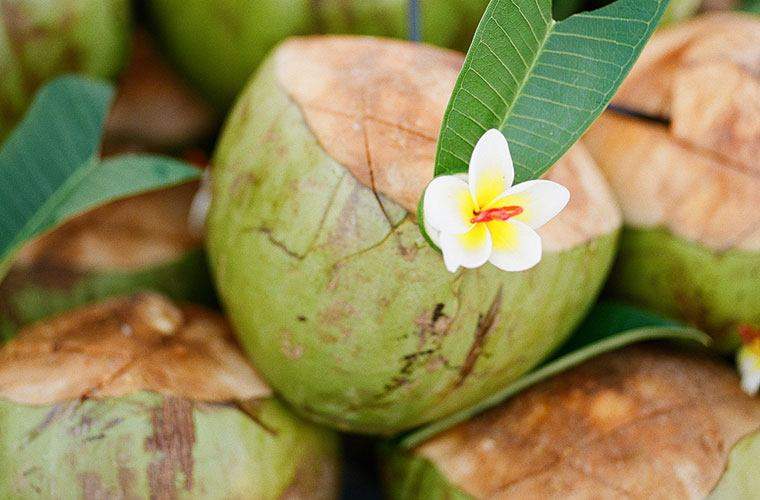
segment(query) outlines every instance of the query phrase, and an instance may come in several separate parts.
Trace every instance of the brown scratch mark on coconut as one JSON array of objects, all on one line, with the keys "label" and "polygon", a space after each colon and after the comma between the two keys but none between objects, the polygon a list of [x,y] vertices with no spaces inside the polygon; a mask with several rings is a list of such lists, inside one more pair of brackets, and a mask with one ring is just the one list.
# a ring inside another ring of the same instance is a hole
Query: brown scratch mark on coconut
[{"label": "brown scratch mark on coconut", "polygon": [[306,254],[297,253],[292,250],[283,242],[275,238],[273,234],[273,229],[261,226],[262,227],[247,227],[241,229],[241,233],[259,232],[265,235],[272,244],[294,259],[303,260],[306,256]]},{"label": "brown scratch mark on coconut", "polygon": [[87,472],[85,473],[81,473],[77,476],[81,487],[82,497],[85,500],[105,500],[113,497],[105,487],[99,474],[91,472]]},{"label": "brown scratch mark on coconut", "polygon": [[400,369],[383,388],[383,392],[377,395],[375,399],[383,399],[395,391],[411,382],[411,377],[418,368],[426,368],[429,372],[439,368],[450,368],[449,360],[439,354],[443,346],[443,339],[448,333],[452,320],[444,312],[445,303],[437,303],[429,315],[423,314],[415,320],[415,325],[419,328],[417,333],[418,339],[417,350],[401,357],[402,365]]},{"label": "brown scratch mark on coconut", "polygon": [[27,435],[23,443],[27,445],[38,437],[52,424],[58,421],[62,417],[67,414],[73,409],[78,406],[78,402],[55,404],[40,423],[35,426]]},{"label": "brown scratch mark on coconut", "polygon": [[502,306],[503,290],[503,285],[499,287],[488,310],[485,315],[481,314],[479,317],[476,330],[473,341],[463,364],[460,370],[459,375],[453,386],[454,389],[460,387],[470,375],[482,353],[483,347],[487,337],[492,330]]},{"label": "brown scratch mark on coconut", "polygon": [[396,234],[396,230],[407,220],[403,218],[400,222],[393,226],[391,228],[381,240],[374,244],[350,254],[346,255],[335,261],[331,267],[331,275],[335,274],[338,269],[348,261],[362,256],[380,247]]},{"label": "brown scratch mark on coconut", "polygon": [[267,433],[273,436],[277,436],[279,431],[267,424],[260,417],[262,400],[252,399],[253,400],[235,401],[234,405]]},{"label": "brown scratch mark on coconut", "polygon": [[361,125],[366,159],[365,158],[370,178],[370,188],[377,203],[388,225],[391,229],[391,234],[395,234],[395,231],[393,231],[394,223],[387,211],[381,199],[376,186],[374,169],[370,143],[366,123],[366,117],[364,113],[360,121]]},{"label": "brown scratch mark on coconut", "polygon": [[127,500],[137,500],[139,497],[134,493],[133,487],[137,479],[135,472],[131,469],[123,466],[118,468],[118,481],[122,499]]},{"label": "brown scratch mark on coconut", "polygon": [[194,403],[184,398],[165,397],[162,405],[151,409],[151,423],[153,430],[153,435],[145,440],[145,450],[155,455],[155,460],[149,464],[147,471],[151,498],[160,499],[173,499],[177,498],[176,482],[177,474],[181,473],[184,478],[184,489],[189,492],[193,487],[193,470],[194,466],[193,449],[195,442],[195,426],[193,418],[194,408]]}]

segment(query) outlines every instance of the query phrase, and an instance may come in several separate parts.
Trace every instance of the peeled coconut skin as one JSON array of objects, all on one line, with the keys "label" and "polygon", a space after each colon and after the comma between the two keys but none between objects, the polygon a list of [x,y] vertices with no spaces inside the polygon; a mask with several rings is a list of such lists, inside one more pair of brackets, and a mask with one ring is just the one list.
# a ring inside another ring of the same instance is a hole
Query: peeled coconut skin
[{"label": "peeled coconut skin", "polygon": [[215,299],[200,236],[189,232],[187,217],[191,201],[198,187],[197,183],[190,183],[175,188],[141,195],[112,203],[80,216],[25,246],[0,286],[0,343],[12,337],[20,327],[99,299],[146,290],[161,292],[177,300],[213,304]]},{"label": "peeled coconut skin", "polygon": [[99,78],[114,78],[125,62],[129,45],[130,17],[130,2],[126,0],[13,0],[0,2],[0,110],[0,141],[21,118],[38,88],[48,80],[65,73],[80,73]]},{"label": "peeled coconut skin", "polygon": [[[151,18],[156,29],[178,67],[202,90],[204,94],[221,108],[228,107],[272,48],[287,37],[319,33],[335,33],[358,34],[404,38],[409,37],[408,0],[388,0],[376,1],[354,0],[219,0],[212,2],[205,0],[154,0],[149,3]],[[465,50],[487,4],[488,0],[421,0],[421,39],[435,45]]]},{"label": "peeled coconut skin", "polygon": [[713,491],[714,498],[751,498],[755,490],[742,488],[755,480],[760,440],[760,402],[742,393],[735,373],[720,361],[699,353],[661,344],[634,346],[599,357],[541,383],[497,407],[432,438],[408,453],[388,449],[385,473],[391,499],[476,498],[704,498]]},{"label": "peeled coconut skin", "polygon": [[453,274],[445,269],[441,255],[426,243],[415,220],[418,199],[432,176],[435,141],[443,112],[462,61],[462,55],[422,45],[368,38],[320,37],[290,40],[274,51],[242,96],[228,120],[213,159],[213,197],[208,223],[208,247],[211,265],[221,299],[244,348],[267,381],[302,415],[338,428],[363,433],[390,434],[427,422],[479,401],[528,370],[564,340],[595,298],[613,256],[620,216],[606,185],[583,148],[574,148],[548,176],[570,188],[572,200],[561,216],[541,230],[545,253],[540,265],[524,273],[505,273],[490,265]]},{"label": "peeled coconut skin", "polygon": [[0,499],[55,498],[333,498],[337,497],[338,436],[298,419],[273,398],[270,391],[235,348],[228,327],[218,315],[196,306],[178,307],[159,295],[141,294],[82,308],[25,330],[19,337],[0,349]]},{"label": "peeled coconut skin", "polygon": [[657,33],[615,98],[617,106],[668,119],[668,125],[608,112],[586,133],[583,141],[607,178],[622,207],[626,226],[610,281],[610,291],[629,300],[689,322],[712,334],[719,349],[730,351],[739,346],[738,326],[760,327],[760,201],[760,78],[760,18],[739,14],[707,15]]}]

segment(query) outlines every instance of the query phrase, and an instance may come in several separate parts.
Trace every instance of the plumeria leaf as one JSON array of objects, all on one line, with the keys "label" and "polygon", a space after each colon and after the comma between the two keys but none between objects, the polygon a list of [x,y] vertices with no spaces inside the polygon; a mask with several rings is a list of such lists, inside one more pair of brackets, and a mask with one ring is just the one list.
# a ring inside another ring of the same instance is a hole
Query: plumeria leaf
[{"label": "plumeria leaf", "polygon": [[638,57],[644,45],[655,29],[667,5],[668,0],[619,0],[596,11],[579,13],[559,22],[552,20],[552,0],[492,0],[484,13],[456,84],[444,118],[438,143],[435,176],[465,172],[475,144],[488,129],[497,128],[505,134],[511,148],[517,183],[537,178],[556,162],[579,138],[604,109]]},{"label": "plumeria leaf", "polygon": [[639,309],[616,303],[599,303],[592,311],[566,344],[562,347],[545,363],[512,383],[502,390],[473,407],[454,414],[400,437],[400,445],[407,449],[413,448],[428,439],[501,403],[529,387],[558,374],[594,357],[630,344],[647,340],[666,339],[690,342],[707,346],[710,342],[710,337],[702,332]]},{"label": "plumeria leaf", "polygon": [[124,156],[104,161],[99,160],[98,152],[103,126],[114,92],[109,85],[80,77],[66,76],[49,83],[41,89],[26,116],[0,150],[0,199],[3,207],[0,216],[0,279],[5,275],[16,251],[27,241],[80,213],[118,198],[178,184],[199,177],[198,170],[182,162],[166,158],[150,156]]}]

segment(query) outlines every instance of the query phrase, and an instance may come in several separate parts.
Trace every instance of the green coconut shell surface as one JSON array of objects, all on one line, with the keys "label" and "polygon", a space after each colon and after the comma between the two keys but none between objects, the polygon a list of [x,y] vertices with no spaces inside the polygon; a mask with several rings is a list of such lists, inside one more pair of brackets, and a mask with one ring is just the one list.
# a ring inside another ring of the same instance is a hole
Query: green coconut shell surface
[{"label": "green coconut shell surface", "polygon": [[47,81],[63,73],[80,73],[99,78],[114,78],[126,61],[129,44],[130,20],[130,2],[126,0],[13,0],[0,2],[0,100],[0,141],[21,118],[38,88]]},{"label": "green coconut shell surface", "polygon": [[688,322],[713,335],[718,349],[731,350],[739,346],[739,327],[760,328],[760,204],[760,79],[760,19],[745,14],[707,15],[657,34],[616,98],[617,105],[649,115],[668,118],[668,124],[607,112],[587,133],[583,141],[603,171],[621,204],[626,224],[610,285],[611,291],[621,297]]},{"label": "green coconut shell surface", "polygon": [[751,499],[757,490],[747,489],[756,479],[760,430],[760,401],[741,392],[738,378],[723,361],[698,352],[664,344],[641,344],[600,356],[535,386],[491,410],[434,437],[408,452],[387,448],[385,473],[391,499],[502,498],[703,498],[712,492],[714,498]]},{"label": "green coconut shell surface", "polygon": [[442,256],[426,243],[415,221],[418,199],[432,176],[436,137],[444,110],[463,58],[459,53],[399,41],[346,37],[320,37],[289,40],[274,51],[240,99],[227,122],[212,162],[213,195],[208,222],[208,252],[219,294],[245,350],[267,381],[300,413],[331,426],[362,433],[392,434],[475,404],[529,370],[566,338],[598,293],[612,259],[621,218],[607,186],[583,147],[573,148],[547,176],[569,188],[572,201],[561,216],[541,230],[545,252],[541,264],[525,273],[505,273],[491,266],[451,274],[444,267]]},{"label": "green coconut shell surface", "polygon": [[[408,0],[219,0],[212,2],[205,0],[152,0],[149,4],[152,22],[176,64],[205,95],[221,108],[228,107],[272,48],[288,36],[320,33],[335,33],[358,34],[404,38],[409,38]],[[465,50],[487,5],[488,0],[420,0],[421,21],[420,30],[423,41],[437,45]]]},{"label": "green coconut shell surface", "polygon": [[0,286],[0,341],[9,339],[23,326],[99,299],[146,290],[160,292],[178,300],[213,304],[215,299],[200,236],[188,230],[188,213],[198,183],[190,183],[179,187],[145,194],[115,202],[77,217],[56,230],[33,241],[24,248]]},{"label": "green coconut shell surface", "polygon": [[337,498],[339,444],[335,434],[298,419],[272,397],[271,392],[237,350],[225,321],[216,314],[196,306],[179,307],[159,295],[141,294],[88,306],[31,327],[0,349],[0,499],[62,498]]}]

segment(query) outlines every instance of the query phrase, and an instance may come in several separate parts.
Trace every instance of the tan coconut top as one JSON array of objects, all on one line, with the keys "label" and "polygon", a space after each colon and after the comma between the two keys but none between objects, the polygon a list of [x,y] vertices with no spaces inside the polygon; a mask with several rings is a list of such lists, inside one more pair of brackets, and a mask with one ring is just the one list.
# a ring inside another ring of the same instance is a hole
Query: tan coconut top
[{"label": "tan coconut top", "polygon": [[200,237],[192,234],[188,228],[188,212],[193,197],[198,188],[198,183],[190,183],[173,188],[144,194],[115,202],[79,216],[53,231],[27,244],[17,258],[16,266],[33,267],[41,272],[65,269],[69,271],[106,270],[112,269],[125,271],[163,263],[177,258],[187,251],[201,245]]},{"label": "tan coconut top", "polygon": [[86,398],[118,397],[144,390],[201,401],[214,402],[244,401],[270,396],[270,389],[257,375],[234,344],[228,324],[217,314],[196,306],[179,307],[158,294],[139,294],[85,307],[28,327],[0,349],[0,398],[22,404],[39,405]]},{"label": "tan coconut top", "polygon": [[760,401],[741,392],[737,375],[720,361],[669,347],[648,345],[632,347],[604,355],[526,391],[508,402],[424,443],[415,452],[432,461],[444,475],[465,491],[480,498],[704,498],[722,475],[731,447],[743,436],[760,428]]},{"label": "tan coconut top", "polygon": [[683,238],[700,243],[716,251],[735,249],[753,251],[760,250],[760,173],[742,167],[708,151],[694,148],[674,138],[665,126],[635,118],[625,117],[607,111],[586,134],[583,141],[605,174],[619,200],[627,224],[639,228],[662,227]]},{"label": "tan coconut top", "polygon": [[[376,38],[329,36],[291,39],[281,45],[276,52],[276,69],[280,86],[299,107],[308,125],[326,152],[351,172],[360,182],[395,201],[415,215],[420,195],[433,176],[436,142],[443,115],[463,61],[462,54],[425,45]],[[610,193],[596,170],[592,160],[580,147],[576,147],[546,176],[564,183],[571,192],[570,207],[552,222],[555,227],[546,229],[547,247],[555,249],[570,247],[596,236],[609,233],[619,227],[620,219]]]},{"label": "tan coconut top", "polygon": [[658,32],[647,45],[640,58],[614,99],[612,103],[649,115],[671,119],[672,135],[695,146],[713,151],[733,162],[760,173],[760,17],[749,14],[723,13],[702,16],[695,19]]},{"label": "tan coconut top", "polygon": [[153,42],[144,30],[138,30],[134,36],[130,63],[120,79],[117,95],[105,126],[104,151],[108,152],[130,150],[169,150],[189,146],[213,133],[217,120],[214,110],[197,95],[161,58]]}]

